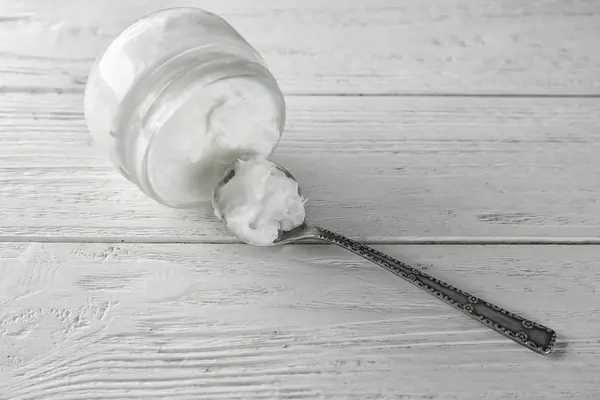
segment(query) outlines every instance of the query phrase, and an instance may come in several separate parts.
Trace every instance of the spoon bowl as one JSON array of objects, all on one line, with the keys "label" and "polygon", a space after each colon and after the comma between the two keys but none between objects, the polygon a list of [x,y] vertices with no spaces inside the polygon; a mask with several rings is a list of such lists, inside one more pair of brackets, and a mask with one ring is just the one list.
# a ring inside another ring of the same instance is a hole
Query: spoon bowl
[{"label": "spoon bowl", "polygon": [[[277,237],[272,243],[259,245],[264,247],[269,246],[287,244],[304,240],[318,240],[318,236],[319,232],[318,228],[309,225],[306,218],[303,223],[296,227],[290,230],[279,229]],[[231,181],[236,174],[236,169],[235,165],[228,169],[213,192],[213,207],[217,215],[221,221],[227,224],[227,219],[226,215],[222,210],[221,189]],[[290,172],[282,166],[272,161],[268,161],[273,168],[283,173],[287,178],[292,180],[297,183],[298,182]],[[298,183],[298,193],[302,197],[302,189]],[[239,237],[237,238],[249,244],[257,244],[249,243],[243,238]]]}]

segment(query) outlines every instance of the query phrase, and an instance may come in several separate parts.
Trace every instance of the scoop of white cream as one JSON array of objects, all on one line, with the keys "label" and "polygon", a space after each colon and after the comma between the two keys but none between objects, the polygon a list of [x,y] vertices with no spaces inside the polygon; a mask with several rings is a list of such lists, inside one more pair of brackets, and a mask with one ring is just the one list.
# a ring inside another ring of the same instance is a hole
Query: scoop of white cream
[{"label": "scoop of white cream", "polygon": [[247,243],[255,245],[270,245],[277,239],[280,230],[288,231],[302,224],[305,218],[305,210],[304,205],[306,201],[299,193],[298,183],[265,159],[260,157],[246,159],[238,159],[234,167],[235,175],[224,185],[216,189],[213,204],[215,215],[226,224],[229,229],[239,238]]},{"label": "scoop of white cream", "polygon": [[[154,193],[154,197],[161,198],[162,202],[174,207],[190,207],[202,202],[210,201],[213,190],[226,170],[236,159],[244,154],[255,154],[267,157],[276,146],[281,135],[281,117],[279,106],[269,89],[255,80],[243,76],[219,80],[207,85],[199,85],[189,88],[176,99],[178,105],[168,104],[163,112],[156,112],[155,119],[148,122],[149,126],[159,126],[152,138],[147,155],[147,167],[148,183]],[[176,110],[171,114],[172,107]]]}]

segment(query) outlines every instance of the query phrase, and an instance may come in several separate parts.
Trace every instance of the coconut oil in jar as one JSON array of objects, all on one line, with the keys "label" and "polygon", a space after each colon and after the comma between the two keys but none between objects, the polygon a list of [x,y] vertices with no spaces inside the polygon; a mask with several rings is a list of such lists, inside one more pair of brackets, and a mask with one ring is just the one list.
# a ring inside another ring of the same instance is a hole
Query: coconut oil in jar
[{"label": "coconut oil in jar", "polygon": [[268,156],[278,144],[285,121],[285,103],[277,82],[258,53],[224,20],[216,15],[197,8],[176,8],[160,11],[140,19],[120,34],[96,61],[87,81],[84,104],[86,121],[95,141],[106,150],[119,171],[150,197],[167,206],[181,208],[193,207],[210,201],[213,190],[226,170],[242,155]]}]

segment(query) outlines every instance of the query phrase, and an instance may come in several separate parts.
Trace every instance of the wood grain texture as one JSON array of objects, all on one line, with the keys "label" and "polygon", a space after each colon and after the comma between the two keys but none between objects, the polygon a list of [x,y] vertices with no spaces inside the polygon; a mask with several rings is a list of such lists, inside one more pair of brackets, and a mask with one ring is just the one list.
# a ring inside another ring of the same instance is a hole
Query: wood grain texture
[{"label": "wood grain texture", "polygon": [[433,0],[425,3],[420,0],[265,0],[257,1],[235,0],[141,0],[84,2],[77,0],[0,0],[0,91],[50,92],[81,91],[92,62],[111,39],[138,17],[163,8],[186,5],[195,5],[222,15],[264,55],[286,94],[342,93],[393,94],[422,93],[519,94],[600,95],[600,52],[595,51],[600,35],[600,3],[596,0],[546,0],[540,1],[498,0]]},{"label": "wood grain texture", "polygon": [[465,246],[380,246],[388,254],[418,264],[430,273],[485,298],[547,324],[559,331],[561,351],[554,357],[539,356],[524,349],[387,272],[333,246],[289,246],[269,248],[230,245],[9,244],[0,244],[0,398],[13,400],[138,399],[366,399],[594,399],[600,389],[600,296],[595,285],[600,279],[600,246],[555,247]]},{"label": "wood grain texture", "polygon": [[[600,99],[559,99],[340,97],[293,97],[288,100],[288,123],[283,139],[273,158],[291,170],[300,181],[308,198],[310,220],[368,242],[409,238],[539,238],[600,237],[600,186],[597,181],[600,174]],[[29,239],[179,241],[210,242],[235,240],[212,215],[210,210],[182,211],[165,208],[145,197],[135,186],[119,176],[104,156],[93,148],[83,120],[80,94],[4,94],[0,94],[0,238],[4,240]]]},{"label": "wood grain texture", "polygon": [[[284,138],[273,159],[288,167],[303,184],[312,221],[368,242],[533,242],[600,243],[600,162],[600,52],[600,3],[596,0],[428,0],[202,0],[111,0],[91,2],[72,0],[0,0],[0,400],[275,399],[543,400],[597,399],[600,392],[600,246],[375,246],[450,283],[557,330],[560,350],[549,359],[533,354],[387,272],[333,246],[299,245],[271,248],[209,243],[235,241],[207,210],[177,211],[155,204],[117,174],[107,160],[93,148],[83,120],[82,92],[92,61],[112,38],[139,16],[167,7],[193,5],[221,14],[263,54],[287,96],[289,120]],[[53,242],[168,242],[172,244],[49,243]]]}]

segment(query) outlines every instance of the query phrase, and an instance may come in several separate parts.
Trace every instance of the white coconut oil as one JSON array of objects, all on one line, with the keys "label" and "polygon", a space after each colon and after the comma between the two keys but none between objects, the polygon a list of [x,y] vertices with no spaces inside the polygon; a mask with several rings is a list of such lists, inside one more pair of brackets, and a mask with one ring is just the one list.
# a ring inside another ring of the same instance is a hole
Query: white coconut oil
[{"label": "white coconut oil", "polygon": [[280,137],[280,115],[277,103],[267,88],[254,80],[241,77],[220,80],[206,86],[200,85],[181,94],[175,112],[160,121],[163,116],[157,114],[155,126],[160,126],[154,134],[147,155],[147,172],[148,182],[156,198],[167,199],[175,199],[180,204],[189,204],[199,201],[210,201],[213,190],[226,170],[243,154],[252,154],[267,157],[276,146]]},{"label": "white coconut oil", "polygon": [[266,159],[259,157],[244,159],[239,159],[233,169],[234,175],[222,186],[217,189],[213,201],[213,206],[217,217],[224,222],[235,235],[246,243],[263,246],[272,244],[278,237],[281,231],[289,231],[299,226],[304,222],[306,214],[304,205],[306,200],[300,193],[298,183]]}]

